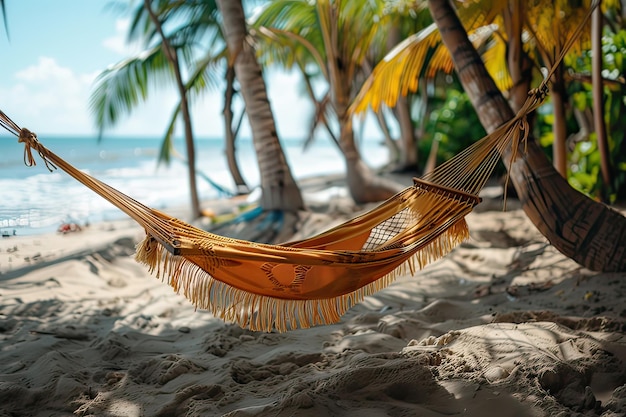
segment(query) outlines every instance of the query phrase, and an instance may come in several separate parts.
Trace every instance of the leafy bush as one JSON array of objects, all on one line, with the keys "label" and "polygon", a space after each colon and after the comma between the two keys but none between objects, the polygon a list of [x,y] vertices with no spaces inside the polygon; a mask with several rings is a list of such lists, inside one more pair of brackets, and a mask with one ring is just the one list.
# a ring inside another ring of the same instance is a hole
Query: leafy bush
[{"label": "leafy bush", "polygon": [[[616,33],[605,32],[602,40],[603,66],[602,74],[605,81],[604,92],[605,108],[604,119],[606,124],[611,166],[612,180],[611,184],[604,185],[601,174],[601,164],[596,133],[592,132],[584,139],[573,144],[569,157],[568,180],[572,186],[596,199],[604,197],[613,202],[626,199],[626,87],[623,76],[626,72],[626,31],[622,30]],[[571,106],[583,112],[593,108],[592,85],[586,80],[582,81],[574,79],[568,86]],[[566,64],[574,74],[591,75],[591,51],[585,51],[579,56],[568,56]],[[545,147],[551,146],[551,116],[544,112],[540,112],[538,120],[541,134],[541,144]],[[576,122],[570,117],[569,127]]]},{"label": "leafy bush", "polygon": [[445,92],[445,96],[442,103],[434,103],[432,111],[426,125],[425,134],[419,143],[420,166],[424,166],[434,142],[438,142],[437,165],[451,158],[486,134],[466,93],[453,88],[447,88]]}]

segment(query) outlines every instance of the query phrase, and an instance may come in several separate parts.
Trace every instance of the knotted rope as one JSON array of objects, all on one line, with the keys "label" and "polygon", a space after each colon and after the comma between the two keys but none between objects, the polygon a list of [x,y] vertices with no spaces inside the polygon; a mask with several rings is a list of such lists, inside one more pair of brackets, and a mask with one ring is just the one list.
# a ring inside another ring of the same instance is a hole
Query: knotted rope
[{"label": "knotted rope", "polygon": [[24,164],[30,167],[36,166],[36,160],[33,155],[32,151],[35,150],[44,163],[47,169],[51,172],[57,169],[57,166],[51,162],[47,155],[47,151],[39,141],[36,134],[25,128],[21,128],[14,122],[3,112],[0,109],[0,126],[4,127],[10,133],[18,137],[18,143],[24,143]]}]

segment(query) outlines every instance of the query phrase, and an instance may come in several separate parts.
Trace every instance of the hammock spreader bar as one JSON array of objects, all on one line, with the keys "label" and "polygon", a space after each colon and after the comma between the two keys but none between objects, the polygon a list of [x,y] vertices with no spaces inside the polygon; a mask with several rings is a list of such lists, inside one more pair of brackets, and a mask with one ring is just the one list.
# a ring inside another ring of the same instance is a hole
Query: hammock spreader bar
[{"label": "hammock spreader bar", "polygon": [[35,165],[34,150],[51,171],[58,167],[120,209],[145,228],[146,238],[137,246],[136,260],[147,265],[151,273],[164,280],[199,308],[209,310],[216,316],[254,330],[281,331],[336,322],[347,309],[369,295],[387,286],[399,275],[412,273],[446,254],[470,235],[464,217],[481,201],[478,195],[503,151],[511,145],[515,150],[529,133],[525,115],[539,106],[546,92],[542,89],[533,93],[517,117],[423,177],[414,179],[414,185],[405,189],[373,209],[321,234],[304,240],[276,245],[264,244],[219,236],[197,228],[165,213],[148,207],[106,184],[77,169],[43,146],[34,133],[20,128],[0,110],[0,124],[20,139],[25,145],[24,158],[26,165]]}]

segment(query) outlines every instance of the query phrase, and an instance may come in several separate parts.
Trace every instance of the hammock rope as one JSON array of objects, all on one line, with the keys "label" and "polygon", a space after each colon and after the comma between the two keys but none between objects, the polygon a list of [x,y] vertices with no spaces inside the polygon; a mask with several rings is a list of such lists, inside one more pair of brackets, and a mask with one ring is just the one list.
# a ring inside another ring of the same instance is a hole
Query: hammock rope
[{"label": "hammock rope", "polygon": [[396,277],[411,273],[442,257],[470,236],[465,218],[481,200],[479,194],[506,149],[512,148],[511,164],[517,159],[520,146],[530,136],[526,116],[539,107],[548,93],[547,84],[573,40],[565,48],[539,87],[530,91],[526,102],[514,118],[421,178],[414,178],[414,184],[367,212],[316,236],[303,240],[275,245],[257,243],[220,236],[197,228],[165,213],[148,207],[108,185],[74,167],[45,147],[33,132],[21,128],[0,110],[0,125],[24,143],[24,161],[29,167],[37,164],[32,152],[36,152],[50,172],[58,167],[117,207],[145,228],[146,236],[136,247],[136,260],[146,265],[150,272],[168,283],[177,293],[181,293],[198,308],[208,310],[216,316],[252,330],[283,331],[337,322],[346,311],[365,297],[389,285]]},{"label": "hammock rope", "polygon": [[528,136],[525,114],[538,106],[543,98],[541,94],[533,94],[520,115],[423,177],[414,179],[414,185],[405,189],[370,211],[309,239],[276,245],[257,243],[220,236],[197,228],[165,213],[148,207],[97,179],[79,170],[45,147],[31,130],[21,128],[0,110],[0,125],[18,137],[18,141],[24,144],[24,162],[30,166],[36,165],[35,154],[39,156],[50,171],[59,168],[110,202],[144,227],[147,236],[137,245],[136,259],[147,266],[150,272],[168,283],[177,293],[181,293],[198,308],[208,310],[221,319],[255,330],[280,331],[334,323],[351,307],[365,297],[387,286],[399,276],[414,272],[443,256],[470,236],[464,217],[482,200],[478,196],[506,146],[516,146]]}]

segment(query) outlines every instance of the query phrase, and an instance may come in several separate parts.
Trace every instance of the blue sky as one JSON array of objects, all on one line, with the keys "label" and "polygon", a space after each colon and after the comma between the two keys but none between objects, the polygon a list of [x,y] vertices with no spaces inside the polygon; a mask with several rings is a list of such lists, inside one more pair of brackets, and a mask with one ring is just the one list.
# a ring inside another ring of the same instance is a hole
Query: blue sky
[{"label": "blue sky", "polygon": [[[137,47],[128,46],[125,41],[128,16],[111,7],[111,0],[5,0],[10,40],[1,26],[0,37],[0,108],[19,125],[43,135],[86,135],[95,134],[94,122],[88,110],[88,101],[96,76],[108,66],[118,62],[138,51]],[[311,102],[297,93],[298,75],[270,71],[267,76],[270,98],[281,138],[304,139],[308,126],[307,114],[312,110]],[[111,135],[161,136],[178,97],[174,89],[169,89],[154,96],[115,128],[106,132]],[[222,106],[221,92],[209,95],[194,105],[194,131],[198,137],[223,137]],[[241,134],[249,135],[247,125]]]}]

